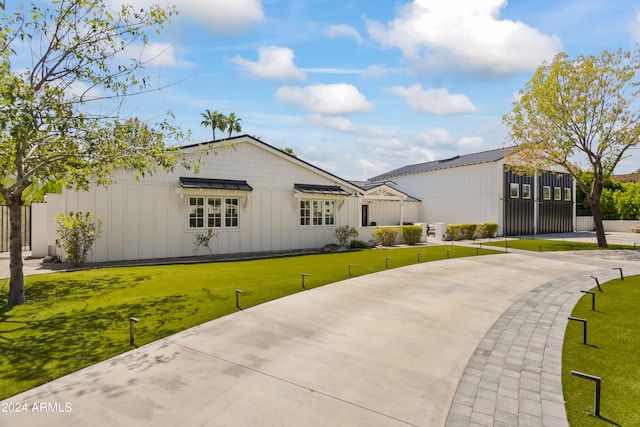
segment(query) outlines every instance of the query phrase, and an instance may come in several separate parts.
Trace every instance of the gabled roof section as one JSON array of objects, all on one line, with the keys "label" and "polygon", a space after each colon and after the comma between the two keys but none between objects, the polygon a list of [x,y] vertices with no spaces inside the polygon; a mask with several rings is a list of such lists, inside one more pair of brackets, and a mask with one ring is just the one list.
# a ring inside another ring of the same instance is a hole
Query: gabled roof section
[{"label": "gabled roof section", "polygon": [[346,191],[339,186],[326,185],[306,184],[294,184],[294,190],[299,192],[306,193],[316,194],[331,195],[335,195],[348,196],[351,194]]},{"label": "gabled roof section", "polygon": [[281,150],[250,135],[245,134],[217,140],[194,144],[186,145],[181,148],[183,150],[192,151],[202,149],[214,148],[217,146],[222,147],[226,144],[232,145],[241,142],[248,142],[267,150],[277,155],[301,166],[307,169],[313,170],[314,172],[336,181],[353,191],[362,193],[362,189],[348,181],[305,161],[294,155],[289,154]]},{"label": "gabled roof section", "polygon": [[398,176],[416,174],[445,169],[495,162],[501,160],[514,147],[508,147],[470,154],[464,155],[460,155],[446,159],[410,165],[399,168],[385,173],[369,179],[369,181],[379,181]]},{"label": "gabled roof section", "polygon": [[384,180],[380,181],[349,181],[352,183],[360,187],[365,191],[364,198],[374,198],[379,197],[383,198],[387,197],[391,198],[400,197],[408,201],[415,201],[420,202],[421,200],[401,191],[396,188],[396,183],[389,180]]},{"label": "gabled roof section", "polygon": [[253,189],[246,181],[238,180],[215,179],[205,178],[180,177],[180,186],[184,188],[213,189],[224,190],[247,191],[252,191]]}]

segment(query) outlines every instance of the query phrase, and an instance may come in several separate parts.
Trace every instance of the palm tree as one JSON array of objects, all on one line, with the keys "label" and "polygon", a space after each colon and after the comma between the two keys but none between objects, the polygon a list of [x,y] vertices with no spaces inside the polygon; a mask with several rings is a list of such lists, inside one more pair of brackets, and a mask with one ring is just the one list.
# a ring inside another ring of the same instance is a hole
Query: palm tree
[{"label": "palm tree", "polygon": [[231,137],[232,132],[236,132],[238,133],[242,131],[240,122],[243,120],[237,117],[236,117],[234,112],[231,112],[229,116],[226,119],[226,124],[228,127],[229,137]]},{"label": "palm tree", "polygon": [[201,125],[204,126],[211,127],[213,135],[213,140],[215,140],[215,130],[218,129],[222,131],[225,131],[227,127],[227,117],[224,115],[215,111],[211,112],[210,110],[206,109],[204,113],[200,113],[203,118]]}]

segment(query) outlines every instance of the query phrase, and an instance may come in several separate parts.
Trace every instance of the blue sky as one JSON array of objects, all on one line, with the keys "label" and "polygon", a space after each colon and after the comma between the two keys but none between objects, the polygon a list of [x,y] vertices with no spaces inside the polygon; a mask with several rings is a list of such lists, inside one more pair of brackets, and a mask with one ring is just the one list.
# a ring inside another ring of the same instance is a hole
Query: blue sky
[{"label": "blue sky", "polygon": [[[152,37],[148,51],[159,55],[146,71],[159,85],[171,85],[154,94],[128,99],[121,112],[152,121],[168,109],[174,112],[177,124],[192,131],[192,142],[211,140],[211,130],[200,125],[200,113],[209,108],[225,114],[232,112],[241,117],[243,131],[279,148],[291,147],[300,158],[347,179],[365,179],[401,166],[501,147],[506,133],[500,118],[510,110],[516,93],[530,79],[536,67],[562,50],[572,56],[616,49],[633,49],[640,40],[640,5],[633,1],[589,0],[422,0],[406,1],[360,0],[179,0],[180,15],[158,36]],[[617,167],[620,174],[640,169],[640,154],[637,149]],[[129,0],[136,5],[148,4],[149,0]]]}]

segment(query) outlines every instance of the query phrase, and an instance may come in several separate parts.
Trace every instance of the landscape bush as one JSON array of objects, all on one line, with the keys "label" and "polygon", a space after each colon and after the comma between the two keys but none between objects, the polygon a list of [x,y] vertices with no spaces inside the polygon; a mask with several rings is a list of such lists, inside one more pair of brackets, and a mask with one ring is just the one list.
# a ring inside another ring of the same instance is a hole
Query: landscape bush
[{"label": "landscape bush", "polygon": [[485,223],[483,224],[478,224],[476,229],[474,238],[489,238],[494,237],[497,231],[498,225],[497,223]]},{"label": "landscape bush", "polygon": [[414,245],[420,241],[422,234],[422,227],[418,225],[404,225],[401,227],[402,239],[404,243],[410,245]]},{"label": "landscape bush", "polygon": [[446,229],[445,240],[461,240],[463,235],[462,232],[462,228],[461,224],[448,224]]},{"label": "landscape bush", "polygon": [[352,240],[349,246],[352,249],[366,249],[370,247],[370,244],[367,242],[361,240],[357,240],[356,239]]},{"label": "landscape bush", "polygon": [[334,235],[337,239],[340,246],[347,246],[348,239],[358,237],[359,233],[356,228],[348,226],[349,225],[346,225],[335,228]]},{"label": "landscape bush", "polygon": [[477,226],[476,224],[467,223],[465,224],[461,224],[461,232],[464,239],[471,240],[474,238],[475,233]]},{"label": "landscape bush", "polygon": [[93,244],[101,232],[101,220],[94,221],[93,215],[89,212],[85,213],[79,212],[70,212],[68,215],[61,213],[54,218],[58,225],[57,231],[59,244],[65,252],[66,256],[66,262],[73,266],[77,266],[85,262],[87,255],[92,249]]},{"label": "landscape bush", "polygon": [[378,243],[384,246],[394,246],[398,233],[397,227],[378,227],[372,234]]}]

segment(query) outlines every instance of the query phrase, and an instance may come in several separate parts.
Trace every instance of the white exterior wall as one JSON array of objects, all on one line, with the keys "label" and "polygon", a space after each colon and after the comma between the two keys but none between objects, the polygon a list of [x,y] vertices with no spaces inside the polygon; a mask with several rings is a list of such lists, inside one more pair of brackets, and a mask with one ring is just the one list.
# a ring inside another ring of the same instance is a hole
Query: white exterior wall
[{"label": "white exterior wall", "polygon": [[411,175],[395,176],[391,179],[397,183],[397,188],[422,200],[420,221],[430,223],[474,223],[495,222],[502,225],[503,211],[502,207],[503,187],[503,161],[490,163],[459,167]]},{"label": "white exterior wall", "polygon": [[[239,197],[239,226],[235,228],[216,228],[217,236],[211,240],[210,246],[214,254],[272,251],[312,248],[335,242],[334,231],[336,226],[359,224],[359,200],[357,196],[337,197],[294,194],[294,183],[329,185],[339,185],[347,191],[356,191],[345,183],[307,165],[302,164],[275,150],[246,138],[237,140],[232,147],[222,146],[215,153],[204,157],[198,174],[180,167],[171,173],[160,172],[137,181],[133,176],[122,172],[114,175],[115,183],[106,189],[93,187],[88,192],[64,191],[62,195],[48,195],[48,238],[51,245],[55,244],[55,216],[61,212],[91,212],[102,221],[103,232],[94,245],[94,253],[88,261],[94,262],[188,256],[209,254],[205,247],[195,251],[195,235],[206,233],[206,229],[188,229],[188,199],[190,195]],[[299,226],[299,199],[315,198],[322,199],[336,199],[335,226]],[[248,194],[222,190],[181,189],[178,181],[180,176],[187,177],[244,180],[254,189]]]}]

